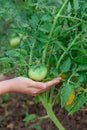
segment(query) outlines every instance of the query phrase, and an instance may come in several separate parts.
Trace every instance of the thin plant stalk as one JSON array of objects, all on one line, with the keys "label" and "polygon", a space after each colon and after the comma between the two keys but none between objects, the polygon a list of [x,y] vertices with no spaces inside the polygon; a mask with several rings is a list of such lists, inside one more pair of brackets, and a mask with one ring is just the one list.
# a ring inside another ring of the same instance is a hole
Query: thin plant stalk
[{"label": "thin plant stalk", "polygon": [[34,40],[34,43],[33,41],[32,46],[30,52],[29,64],[29,68],[32,64],[32,62],[33,58],[32,60],[33,54],[33,50],[35,46],[36,40]]},{"label": "thin plant stalk", "polygon": [[39,96],[40,99],[43,105],[46,110],[47,113],[49,117],[54,123],[59,130],[65,130],[65,129],[62,125],[61,123],[55,115],[52,108],[52,104],[48,103],[45,99],[45,98],[42,97],[44,96]]},{"label": "thin plant stalk", "polygon": [[[58,19],[60,16],[60,15],[65,7],[67,3],[69,0],[65,0],[64,4],[62,6],[56,15],[54,19],[53,24],[52,26],[48,37],[49,37],[49,40],[51,38],[56,24]],[[46,57],[46,55],[49,43],[47,43],[44,49],[43,54],[42,61],[44,64]]]},{"label": "thin plant stalk", "polygon": [[75,43],[76,41],[82,33],[81,31],[74,39],[71,44],[67,47],[66,51],[64,51],[64,52],[59,59],[57,63],[56,68],[58,69],[62,60],[67,53],[70,49]]}]

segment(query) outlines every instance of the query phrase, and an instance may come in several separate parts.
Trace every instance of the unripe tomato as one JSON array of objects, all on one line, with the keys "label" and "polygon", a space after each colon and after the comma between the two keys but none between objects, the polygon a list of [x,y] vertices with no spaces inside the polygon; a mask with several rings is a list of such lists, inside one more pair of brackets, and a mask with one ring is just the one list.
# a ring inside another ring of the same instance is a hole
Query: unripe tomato
[{"label": "unripe tomato", "polygon": [[20,38],[18,37],[14,37],[16,38],[12,38],[10,41],[10,45],[13,47],[17,46],[19,44],[20,40]]},{"label": "unripe tomato", "polygon": [[48,69],[47,68],[45,65],[42,65],[38,66],[32,66],[29,70],[28,74],[30,78],[37,81],[41,81],[42,80],[46,77]]}]

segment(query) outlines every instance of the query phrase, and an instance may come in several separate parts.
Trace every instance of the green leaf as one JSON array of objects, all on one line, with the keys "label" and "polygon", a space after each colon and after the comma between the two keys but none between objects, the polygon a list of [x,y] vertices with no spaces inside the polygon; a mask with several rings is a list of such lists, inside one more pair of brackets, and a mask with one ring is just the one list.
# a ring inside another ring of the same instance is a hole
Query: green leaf
[{"label": "green leaf", "polygon": [[68,82],[62,86],[61,93],[61,103],[62,107],[64,107],[66,102],[72,91],[74,91],[75,86],[71,84],[69,84]]},{"label": "green leaf", "polygon": [[42,34],[43,35],[40,34],[37,39],[39,39],[37,40],[43,43],[49,43],[50,39],[46,36]]},{"label": "green leaf", "polygon": [[66,51],[66,47],[64,47],[63,43],[59,41],[57,41],[57,44],[60,49],[64,51]]},{"label": "green leaf", "polygon": [[78,79],[77,77],[77,82],[87,82],[87,76],[86,72],[80,72],[79,75]]},{"label": "green leaf", "polygon": [[68,3],[67,12],[70,13],[72,8],[71,9],[71,5],[69,1]]},{"label": "green leaf", "polygon": [[78,12],[79,7],[79,3],[78,0],[73,0],[74,6],[75,13],[77,10]]},{"label": "green leaf", "polygon": [[1,59],[0,57],[0,61],[5,61],[6,63],[6,61],[10,62],[10,59],[7,57],[2,57]]},{"label": "green leaf", "polygon": [[50,73],[50,75],[54,76],[52,77],[57,77],[58,75],[58,70],[55,68],[51,68]]},{"label": "green leaf", "polygon": [[67,61],[64,61],[60,67],[61,72],[68,72],[71,66],[71,59],[69,57],[65,60]]},{"label": "green leaf", "polygon": [[52,18],[50,14],[44,14],[43,16],[42,14],[41,21],[52,21]]},{"label": "green leaf", "polygon": [[35,123],[31,125],[30,125],[29,129],[35,128],[35,130],[41,130],[41,127],[39,123]]},{"label": "green leaf", "polygon": [[87,98],[84,94],[83,92],[80,94],[79,94],[75,102],[75,104],[74,104],[72,109],[70,110],[69,115],[70,115],[79,110],[82,105],[83,107],[83,104],[87,102]]},{"label": "green leaf", "polygon": [[83,56],[79,56],[75,58],[74,57],[74,61],[78,63],[85,64],[87,64],[87,58],[81,57]]},{"label": "green leaf", "polygon": [[62,29],[62,25],[60,25],[56,27],[53,33],[54,37],[55,37],[59,36],[57,35],[60,34],[60,30]]},{"label": "green leaf", "polygon": [[8,56],[12,56],[11,57],[13,56],[18,57],[20,54],[21,53],[16,50],[10,50],[6,52],[7,57]]},{"label": "green leaf", "polygon": [[54,103],[55,103],[56,106],[60,101],[60,90],[57,95]]},{"label": "green leaf", "polygon": [[24,120],[22,121],[28,122],[35,119],[36,117],[36,115],[32,114],[28,115],[24,118]]},{"label": "green leaf", "polygon": [[45,33],[49,33],[51,26],[50,22],[49,24],[45,23],[43,24],[38,28],[41,32]]},{"label": "green leaf", "polygon": [[82,26],[83,32],[84,30],[87,34],[87,24],[84,24],[83,22]]},{"label": "green leaf", "polygon": [[38,24],[39,20],[36,14],[33,14],[31,17],[30,23],[32,27],[32,28],[36,29]]},{"label": "green leaf", "polygon": [[79,71],[87,71],[87,64],[82,64],[84,65],[79,65],[77,69]]}]

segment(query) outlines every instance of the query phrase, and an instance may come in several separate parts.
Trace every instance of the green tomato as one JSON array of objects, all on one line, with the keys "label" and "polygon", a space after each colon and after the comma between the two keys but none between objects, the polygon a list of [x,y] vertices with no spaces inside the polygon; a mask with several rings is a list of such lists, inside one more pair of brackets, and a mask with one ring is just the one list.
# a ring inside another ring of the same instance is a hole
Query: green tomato
[{"label": "green tomato", "polygon": [[46,77],[48,69],[47,68],[45,65],[42,65],[38,66],[32,66],[29,70],[28,74],[30,78],[37,81],[41,81],[42,80]]},{"label": "green tomato", "polygon": [[12,38],[10,41],[10,45],[13,47],[17,46],[19,44],[20,40],[20,38],[18,37],[14,37],[16,38]]}]

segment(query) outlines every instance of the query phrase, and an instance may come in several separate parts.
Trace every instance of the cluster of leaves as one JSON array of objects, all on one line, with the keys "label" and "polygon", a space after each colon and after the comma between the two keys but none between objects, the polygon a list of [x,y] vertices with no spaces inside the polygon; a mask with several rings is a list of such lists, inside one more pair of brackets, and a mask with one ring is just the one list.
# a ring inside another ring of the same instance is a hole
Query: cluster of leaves
[{"label": "cluster of leaves", "polygon": [[[87,1],[85,0],[68,0],[67,4],[60,15],[56,21],[54,29],[52,33],[52,36],[49,38],[55,17],[58,11],[59,11],[65,0],[58,0],[60,1],[52,0],[47,0],[49,1],[41,0],[11,0],[7,1],[3,0],[4,1],[0,0],[0,40],[0,46],[1,44],[0,51],[1,55],[0,56],[0,69],[1,73],[7,72],[11,69],[13,70],[16,66],[15,73],[16,75],[20,75],[27,76],[27,73],[29,65],[29,58],[31,54],[31,49],[33,49],[33,53],[32,58],[33,64],[37,63],[38,62],[42,62],[45,47],[48,46],[47,51],[45,57],[45,64],[47,64],[50,71],[49,72],[47,76],[47,79],[51,79],[57,76],[65,73],[66,75],[63,85],[60,90],[61,103],[62,107],[65,107],[69,112],[71,114],[79,109],[83,104],[87,102],[86,94],[87,80]],[[80,92],[76,94],[74,101],[68,106],[66,106],[67,99],[69,98],[71,92],[76,90],[76,89],[81,86],[83,88]],[[16,36],[21,38],[20,44],[16,47],[14,48],[10,46],[9,41],[12,37],[17,37]],[[34,41],[35,45],[33,46]],[[59,93],[59,90],[55,90],[58,91]]]}]

